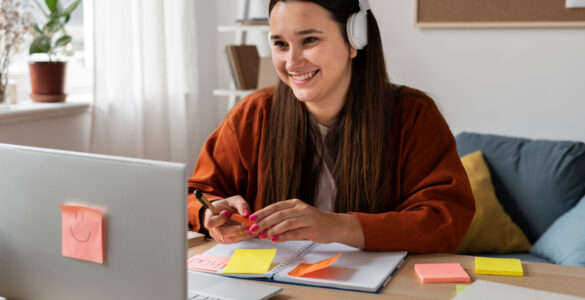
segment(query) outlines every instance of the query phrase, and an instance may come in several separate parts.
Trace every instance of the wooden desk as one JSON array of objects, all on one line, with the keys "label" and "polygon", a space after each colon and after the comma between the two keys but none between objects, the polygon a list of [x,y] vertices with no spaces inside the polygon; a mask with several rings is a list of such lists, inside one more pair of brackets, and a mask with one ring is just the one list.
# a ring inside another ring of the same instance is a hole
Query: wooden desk
[{"label": "wooden desk", "polygon": [[[585,297],[585,268],[564,266],[549,264],[526,262],[522,262],[524,273],[524,277],[485,275],[474,274],[474,257],[463,255],[437,254],[428,254],[424,255],[410,255],[379,294],[364,293],[279,283],[267,283],[281,286],[284,290],[272,299],[388,299],[390,295],[394,299],[452,299],[456,294],[455,289],[456,283],[439,283],[423,284],[416,278],[413,267],[415,263],[449,263],[456,262],[460,263],[470,276],[472,280],[481,279],[554,292],[576,296]],[[189,257],[201,253],[215,245],[215,241],[209,241],[203,244],[190,248],[188,253]]]}]

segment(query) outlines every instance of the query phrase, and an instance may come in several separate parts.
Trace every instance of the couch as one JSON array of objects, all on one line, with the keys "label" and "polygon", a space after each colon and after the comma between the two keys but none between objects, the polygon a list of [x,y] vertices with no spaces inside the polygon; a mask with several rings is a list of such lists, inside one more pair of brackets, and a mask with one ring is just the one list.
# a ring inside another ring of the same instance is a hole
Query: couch
[{"label": "couch", "polygon": [[[585,266],[585,144],[577,141],[534,140],[523,138],[464,132],[456,136],[457,148],[460,156],[464,157],[480,151],[487,166],[495,194],[504,211],[525,236],[518,239],[526,239],[531,243],[526,248],[526,242],[517,243],[525,246],[508,249],[506,253],[498,253],[489,247],[483,254],[481,250],[475,249],[473,255],[516,258],[527,261]],[[497,226],[496,222],[487,217],[482,226]],[[474,197],[478,191],[474,190]],[[472,183],[472,189],[476,189]],[[478,199],[476,195],[476,207]]]}]

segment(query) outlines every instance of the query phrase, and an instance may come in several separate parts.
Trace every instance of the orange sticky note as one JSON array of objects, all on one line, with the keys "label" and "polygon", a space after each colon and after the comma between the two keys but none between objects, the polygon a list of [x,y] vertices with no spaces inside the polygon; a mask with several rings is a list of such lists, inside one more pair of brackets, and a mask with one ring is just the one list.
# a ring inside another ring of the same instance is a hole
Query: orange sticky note
[{"label": "orange sticky note", "polygon": [[103,214],[100,210],[79,206],[60,205],[62,212],[62,256],[104,264],[104,225]]},{"label": "orange sticky note", "polygon": [[288,273],[288,275],[293,276],[300,277],[312,272],[320,270],[328,267],[343,254],[340,253],[330,258],[325,259],[316,263],[310,264],[306,264],[302,263],[294,269]]},{"label": "orange sticky note", "polygon": [[470,282],[470,277],[461,266],[459,263],[443,263],[439,264],[414,264],[414,270],[421,282],[426,283],[434,283],[442,282],[440,283],[453,282]]},{"label": "orange sticky note", "polygon": [[191,269],[203,270],[207,271],[211,271],[215,272],[224,267],[228,262],[229,258],[213,256],[199,255],[195,255],[188,260],[188,268]]}]

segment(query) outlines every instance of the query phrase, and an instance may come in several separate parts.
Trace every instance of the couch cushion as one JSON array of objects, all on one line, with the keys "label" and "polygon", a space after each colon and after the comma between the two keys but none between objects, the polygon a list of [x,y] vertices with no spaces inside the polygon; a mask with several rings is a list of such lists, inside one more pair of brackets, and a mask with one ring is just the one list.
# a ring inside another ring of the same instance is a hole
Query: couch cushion
[{"label": "couch cushion", "polygon": [[544,257],[558,264],[577,266],[585,266],[585,195],[576,206],[557,219],[536,242],[530,253]]},{"label": "couch cushion", "polygon": [[488,168],[483,158],[481,151],[477,151],[460,158],[468,176],[475,201],[475,206],[476,210],[471,224],[456,253],[499,253],[526,252],[530,249],[531,245],[527,238],[520,228],[516,225],[506,213],[496,197]]},{"label": "couch cushion", "polygon": [[538,140],[472,133],[461,133],[456,136],[458,152],[462,156],[480,149],[490,170],[497,197],[505,210],[524,232],[531,242],[535,242],[556,219],[575,205],[580,198],[585,194],[585,144],[579,142]]}]

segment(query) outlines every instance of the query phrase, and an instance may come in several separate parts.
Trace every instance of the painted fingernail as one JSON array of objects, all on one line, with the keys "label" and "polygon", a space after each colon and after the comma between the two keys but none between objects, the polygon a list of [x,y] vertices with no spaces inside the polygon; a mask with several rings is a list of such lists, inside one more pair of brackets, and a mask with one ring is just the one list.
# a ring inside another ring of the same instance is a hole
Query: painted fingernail
[{"label": "painted fingernail", "polygon": [[229,215],[229,211],[227,210],[225,210],[221,213],[225,216],[223,217],[228,217]]},{"label": "painted fingernail", "polygon": [[258,219],[257,215],[251,215],[249,218],[249,220],[253,222],[256,221],[257,217]]},{"label": "painted fingernail", "polygon": [[262,234],[261,232],[259,236],[260,238],[261,239],[266,239],[267,235],[267,233],[266,232],[262,232]]},{"label": "painted fingernail", "polygon": [[248,209],[244,209],[243,211],[243,215],[244,217],[248,217],[250,215],[250,211]]},{"label": "painted fingernail", "polygon": [[260,227],[256,224],[254,224],[249,228],[250,232],[256,232],[259,228]]},{"label": "painted fingernail", "polygon": [[271,241],[274,242],[278,241],[279,238],[278,235],[273,236],[271,237]]}]

